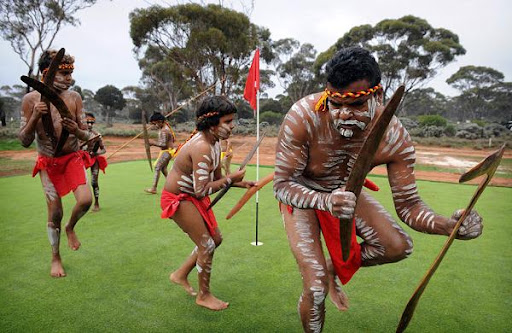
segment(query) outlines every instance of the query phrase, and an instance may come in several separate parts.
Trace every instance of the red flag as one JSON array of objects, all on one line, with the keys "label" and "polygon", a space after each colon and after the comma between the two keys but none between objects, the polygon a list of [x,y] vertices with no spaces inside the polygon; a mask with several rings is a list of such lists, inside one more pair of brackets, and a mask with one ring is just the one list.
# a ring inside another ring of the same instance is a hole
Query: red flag
[{"label": "red flag", "polygon": [[250,68],[245,87],[244,92],[244,98],[250,103],[251,107],[255,110],[257,109],[257,92],[259,89],[260,84],[259,69],[259,50],[257,48]]}]

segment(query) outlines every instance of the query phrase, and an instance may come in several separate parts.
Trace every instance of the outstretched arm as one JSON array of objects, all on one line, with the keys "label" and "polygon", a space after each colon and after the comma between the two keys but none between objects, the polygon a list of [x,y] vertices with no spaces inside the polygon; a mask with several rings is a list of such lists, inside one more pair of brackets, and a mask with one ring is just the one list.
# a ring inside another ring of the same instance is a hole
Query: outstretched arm
[{"label": "outstretched arm", "polygon": [[[386,136],[385,141],[379,150],[391,160],[387,165],[389,181],[396,211],[400,219],[415,230],[426,233],[433,234],[449,235],[457,221],[461,212],[455,212],[450,219],[434,212],[420,197],[418,191],[414,172],[415,160],[415,150],[412,144],[409,134],[399,121],[396,118],[389,127]],[[459,229],[458,239],[469,239],[477,237],[481,234],[482,229],[481,218],[476,212],[472,212],[463,223],[464,228]]]}]

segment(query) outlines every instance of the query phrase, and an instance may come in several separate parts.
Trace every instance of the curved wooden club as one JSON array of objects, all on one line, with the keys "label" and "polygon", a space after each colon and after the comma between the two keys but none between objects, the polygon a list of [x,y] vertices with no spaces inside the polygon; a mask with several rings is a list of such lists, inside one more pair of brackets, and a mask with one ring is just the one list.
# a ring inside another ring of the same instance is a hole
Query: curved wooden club
[{"label": "curved wooden club", "polygon": [[397,328],[395,332],[403,332],[407,327],[412,318],[415,309],[424,290],[453,242],[462,223],[466,218],[489,183],[500,163],[505,149],[505,144],[499,149],[490,155],[474,167],[462,175],[459,180],[459,184],[465,182],[485,174],[486,176],[480,183],[470,202],[462,215],[458,220],[451,233],[440,252],[416,289],[406,306],[404,310]]},{"label": "curved wooden club", "polygon": [[[61,48],[58,52],[53,58],[44,77],[44,84],[50,87],[53,87],[53,83],[60,64],[65,54],[65,49]],[[49,138],[55,153],[55,151],[58,141],[56,137],[52,119],[51,112],[48,113],[42,116],[43,128],[47,137]],[[50,111],[50,101],[45,97],[41,95],[41,101],[45,103],[49,111]]]},{"label": "curved wooden club", "polygon": [[[397,89],[381,114],[375,119],[366,139],[358,154],[346,183],[345,190],[354,193],[358,198],[362,189],[366,176],[370,170],[373,159],[382,138],[395,112],[399,105],[406,88],[402,85]],[[344,218],[340,220],[340,237],[342,256],[343,260],[347,261],[350,255],[350,248],[353,226],[352,228],[353,219]]]},{"label": "curved wooden club", "polygon": [[234,216],[237,212],[241,210],[242,208],[254,194],[262,188],[273,180],[274,176],[274,172],[272,172],[272,173],[259,180],[256,185],[248,189],[246,192],[228,214],[226,217],[227,220]]}]

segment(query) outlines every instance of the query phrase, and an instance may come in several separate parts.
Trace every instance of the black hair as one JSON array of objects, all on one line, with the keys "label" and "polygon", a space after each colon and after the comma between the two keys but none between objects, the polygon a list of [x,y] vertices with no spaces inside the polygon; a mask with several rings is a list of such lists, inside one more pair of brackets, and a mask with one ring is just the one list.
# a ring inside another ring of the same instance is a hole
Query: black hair
[{"label": "black hair", "polygon": [[90,117],[95,119],[95,117],[93,113],[87,112],[85,114],[86,117]]},{"label": "black hair", "polygon": [[[50,66],[52,60],[58,52],[59,51],[51,49],[43,52],[40,57],[38,64],[39,72],[41,73]],[[74,57],[71,56],[67,54],[65,54],[61,62],[61,64],[73,64],[74,62]]]},{"label": "black hair", "polygon": [[196,127],[198,131],[202,131],[210,128],[219,124],[220,117],[230,114],[237,113],[237,109],[235,105],[228,99],[224,96],[211,96],[213,97],[208,97],[202,100],[196,112]]},{"label": "black hair", "polygon": [[150,118],[150,122],[159,121],[165,121],[165,117],[160,113],[158,112],[156,112],[152,114]]},{"label": "black hair", "polygon": [[347,86],[351,83],[360,80],[365,79],[369,81],[371,87],[378,85],[381,80],[381,72],[379,66],[374,58],[369,51],[360,47],[350,47],[339,50],[327,63],[326,68],[327,81],[336,89],[341,89]]}]

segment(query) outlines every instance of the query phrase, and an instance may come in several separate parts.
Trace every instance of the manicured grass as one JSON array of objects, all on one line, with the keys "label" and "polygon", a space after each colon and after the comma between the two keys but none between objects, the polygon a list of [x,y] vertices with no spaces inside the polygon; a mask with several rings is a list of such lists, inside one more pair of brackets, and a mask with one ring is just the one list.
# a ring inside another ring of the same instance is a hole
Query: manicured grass
[{"label": "manicured grass", "polygon": [[[21,150],[26,149],[21,144],[19,139],[9,138],[1,138],[0,141],[0,151],[13,150]],[[34,141],[30,146],[30,149],[35,149],[36,145]]]},{"label": "manicured grass", "polygon": [[[0,193],[0,332],[201,332],[300,332],[301,328],[296,307],[301,288],[301,279],[290,250],[270,184],[261,191],[259,206],[259,241],[265,244],[256,247],[249,244],[255,239],[254,201],[228,222],[224,217],[244,191],[234,188],[214,209],[225,240],[215,254],[211,285],[213,293],[231,304],[226,311],[214,312],[196,306],[193,299],[180,288],[169,283],[168,274],[179,266],[193,248],[191,241],[172,221],[160,219],[159,196],[146,195],[142,190],[150,184],[152,176],[145,161],[110,164],[106,175],[100,174],[101,200],[102,210],[97,213],[88,213],[79,223],[76,229],[83,247],[75,253],[66,247],[66,236],[62,238],[61,251],[68,276],[59,280],[49,277],[50,248],[46,234],[46,209],[39,179],[24,176],[0,178]],[[511,330],[510,315],[512,308],[512,209],[510,188],[489,187],[476,207],[485,220],[484,235],[477,240],[454,243],[420,301],[408,332],[503,332]],[[351,309],[340,314],[328,300],[325,332],[389,332],[394,331],[408,299],[443,245],[446,238],[421,234],[403,226],[415,242],[415,251],[411,257],[398,263],[361,269],[345,288],[351,300]],[[449,215],[456,209],[466,206],[476,187],[419,181],[420,193],[427,203],[442,214]],[[383,190],[374,194],[388,209],[393,210],[386,178],[371,177]],[[73,201],[72,194],[64,199],[65,221],[69,216]],[[255,170],[252,166],[248,171],[247,179],[253,179]],[[261,168],[261,177],[270,172],[272,168]],[[190,280],[196,286],[197,278],[194,270]]]}]

